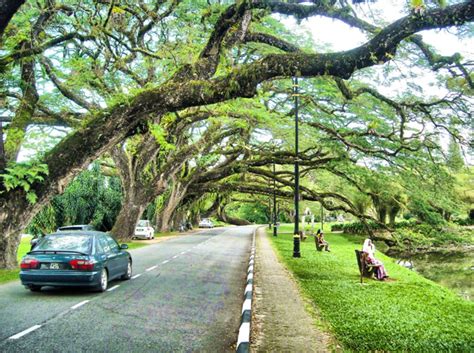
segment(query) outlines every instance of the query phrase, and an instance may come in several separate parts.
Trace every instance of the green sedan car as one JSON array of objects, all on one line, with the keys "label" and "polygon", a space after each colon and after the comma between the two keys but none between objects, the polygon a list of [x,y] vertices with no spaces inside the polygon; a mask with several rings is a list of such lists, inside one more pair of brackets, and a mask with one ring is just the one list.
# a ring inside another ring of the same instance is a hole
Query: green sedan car
[{"label": "green sedan car", "polygon": [[43,286],[64,287],[72,286],[91,287],[101,291],[106,291],[109,281],[118,278],[126,280],[132,278],[132,258],[129,252],[125,250],[129,247],[125,244],[119,245],[113,237],[106,233],[95,231],[67,231],[50,234],[42,238],[26,256],[22,258],[21,265],[20,278],[23,285],[32,291],[39,291]]}]

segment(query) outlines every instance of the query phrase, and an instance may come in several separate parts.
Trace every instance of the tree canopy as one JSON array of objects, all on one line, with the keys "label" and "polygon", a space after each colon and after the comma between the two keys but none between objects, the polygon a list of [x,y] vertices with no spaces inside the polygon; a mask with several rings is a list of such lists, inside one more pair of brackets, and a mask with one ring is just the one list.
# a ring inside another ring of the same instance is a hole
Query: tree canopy
[{"label": "tree canopy", "polygon": [[[289,167],[295,160],[291,139],[292,91],[288,78],[296,76],[305,78],[301,83],[302,152],[300,158],[306,180],[302,185],[303,197],[320,202],[326,208],[353,213],[363,219],[367,217],[353,202],[361,195],[371,197],[375,204],[383,199],[388,212],[404,207],[404,196],[380,193],[381,180],[402,175],[402,182],[392,183],[391,191],[408,187],[402,174],[412,170],[422,178],[430,163],[439,161],[439,134],[448,134],[459,144],[465,145],[467,137],[464,130],[472,121],[472,58],[463,58],[460,54],[442,55],[424,41],[419,32],[452,27],[460,37],[471,33],[474,16],[474,2],[419,2],[407,6],[399,19],[387,24],[378,15],[366,16],[362,6],[343,1],[284,2],[274,1],[134,1],[45,0],[36,2],[28,1],[12,9],[0,5],[0,18],[4,27],[0,55],[2,121],[6,122],[0,143],[0,168],[4,182],[0,186],[0,267],[13,266],[11,251],[18,243],[18,234],[55,195],[63,192],[71,180],[100,156],[111,153],[120,165],[120,152],[131,151],[129,162],[136,167],[140,150],[149,152],[140,168],[155,168],[168,157],[177,162],[164,180],[175,186],[184,180],[194,180],[188,192],[198,200],[198,191],[223,192],[230,188],[241,192],[269,194],[268,180],[277,179],[280,197],[291,195],[292,179]],[[297,38],[278,19],[288,15],[300,21],[313,17],[335,19],[366,35],[366,42],[349,50],[321,51],[307,38]],[[18,172],[21,165],[16,162],[28,130],[32,125],[67,126],[66,136],[52,148],[28,163],[28,172]],[[413,76],[423,75],[423,70],[434,70],[439,84],[447,89],[444,97],[427,97],[413,82]],[[216,141],[228,141],[225,135],[205,138],[218,122],[217,128],[235,135],[227,160],[208,160],[205,156],[222,154],[226,147]],[[344,183],[347,193],[337,192],[332,184],[316,183],[321,177],[321,171]],[[383,82],[411,82],[403,94],[387,94]],[[178,141],[188,134],[199,136],[209,142],[216,138],[214,149],[198,142],[197,150],[192,147],[197,140]],[[178,174],[195,163],[206,163],[206,173]],[[273,139],[273,143],[263,143],[254,137],[263,131]],[[224,178],[243,173],[247,175],[233,183]],[[272,162],[280,165],[275,176],[268,167]],[[246,130],[248,134],[234,134]]]}]

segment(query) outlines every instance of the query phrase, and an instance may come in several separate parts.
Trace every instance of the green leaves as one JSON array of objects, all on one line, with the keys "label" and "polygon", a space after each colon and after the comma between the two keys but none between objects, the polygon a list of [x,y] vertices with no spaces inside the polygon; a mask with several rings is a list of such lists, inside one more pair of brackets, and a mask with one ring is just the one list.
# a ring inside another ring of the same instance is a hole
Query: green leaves
[{"label": "green leaves", "polygon": [[157,142],[161,147],[164,151],[168,151],[175,150],[176,146],[170,143],[166,140],[167,133],[164,128],[160,125],[158,124],[150,123],[148,124],[149,130],[150,132]]},{"label": "green leaves", "polygon": [[26,162],[22,163],[17,163],[6,169],[6,173],[0,175],[3,181],[3,185],[7,191],[17,188],[23,189],[26,193],[26,198],[30,204],[35,204],[37,200],[37,196],[34,191],[31,190],[31,185],[36,182],[44,181],[44,176],[49,174],[47,165],[45,164],[34,162]]}]

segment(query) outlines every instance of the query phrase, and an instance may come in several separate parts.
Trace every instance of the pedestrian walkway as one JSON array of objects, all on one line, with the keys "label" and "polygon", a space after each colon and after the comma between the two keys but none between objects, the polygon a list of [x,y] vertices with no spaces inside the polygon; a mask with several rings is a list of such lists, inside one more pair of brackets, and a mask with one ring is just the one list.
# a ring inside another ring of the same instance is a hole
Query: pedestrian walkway
[{"label": "pedestrian walkway", "polygon": [[257,230],[257,247],[255,267],[255,282],[253,316],[252,321],[251,352],[327,352],[337,350],[331,342],[330,336],[317,328],[314,320],[305,310],[305,303],[300,294],[296,284],[289,273],[278,260],[269,240],[264,227]]}]

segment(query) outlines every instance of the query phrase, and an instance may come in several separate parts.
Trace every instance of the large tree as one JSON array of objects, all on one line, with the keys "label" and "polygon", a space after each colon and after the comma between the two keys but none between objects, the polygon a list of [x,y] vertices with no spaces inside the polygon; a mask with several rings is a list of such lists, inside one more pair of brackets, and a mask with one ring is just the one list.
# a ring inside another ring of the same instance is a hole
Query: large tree
[{"label": "large tree", "polygon": [[[80,125],[40,160],[49,170],[43,181],[33,176],[27,186],[3,187],[0,197],[0,267],[16,267],[15,251],[19,241],[19,232],[54,194],[61,192],[72,178],[95,159],[134,132],[151,116],[159,120],[168,113],[194,106],[201,106],[241,97],[253,97],[263,82],[293,76],[312,77],[329,75],[346,80],[357,71],[387,62],[397,57],[397,50],[403,42],[412,43],[437,70],[449,65],[451,71],[472,86],[472,81],[459,57],[447,58],[437,55],[415,34],[420,31],[455,26],[459,27],[474,20],[474,1],[466,1],[441,8],[433,7],[415,11],[382,28],[358,18],[346,2],[315,1],[312,5],[269,1],[241,1],[236,4],[208,6],[207,2],[179,1],[143,3],[137,7],[122,1],[105,2],[83,1],[79,7],[73,0],[63,4],[47,1],[41,4],[24,4],[6,29],[12,28],[12,32],[5,36],[4,54],[0,59],[0,70],[7,79],[2,88],[14,111],[21,109],[21,97],[14,83],[18,74],[18,63],[29,58],[35,59],[34,69],[37,80],[41,79],[45,87],[54,87],[54,93],[45,89],[40,92],[36,109],[42,114],[82,121]],[[318,15],[336,19],[365,31],[371,38],[364,44],[348,51],[325,53],[296,50],[297,45],[259,30],[272,12],[295,16],[300,19]],[[41,34],[31,38],[31,19],[40,19],[46,11],[51,14],[41,27]],[[246,62],[239,61],[238,50],[247,50],[255,52]],[[35,193],[34,203],[25,198],[26,193]],[[26,36],[28,46],[19,46]],[[8,128],[5,135],[10,138]]]}]

